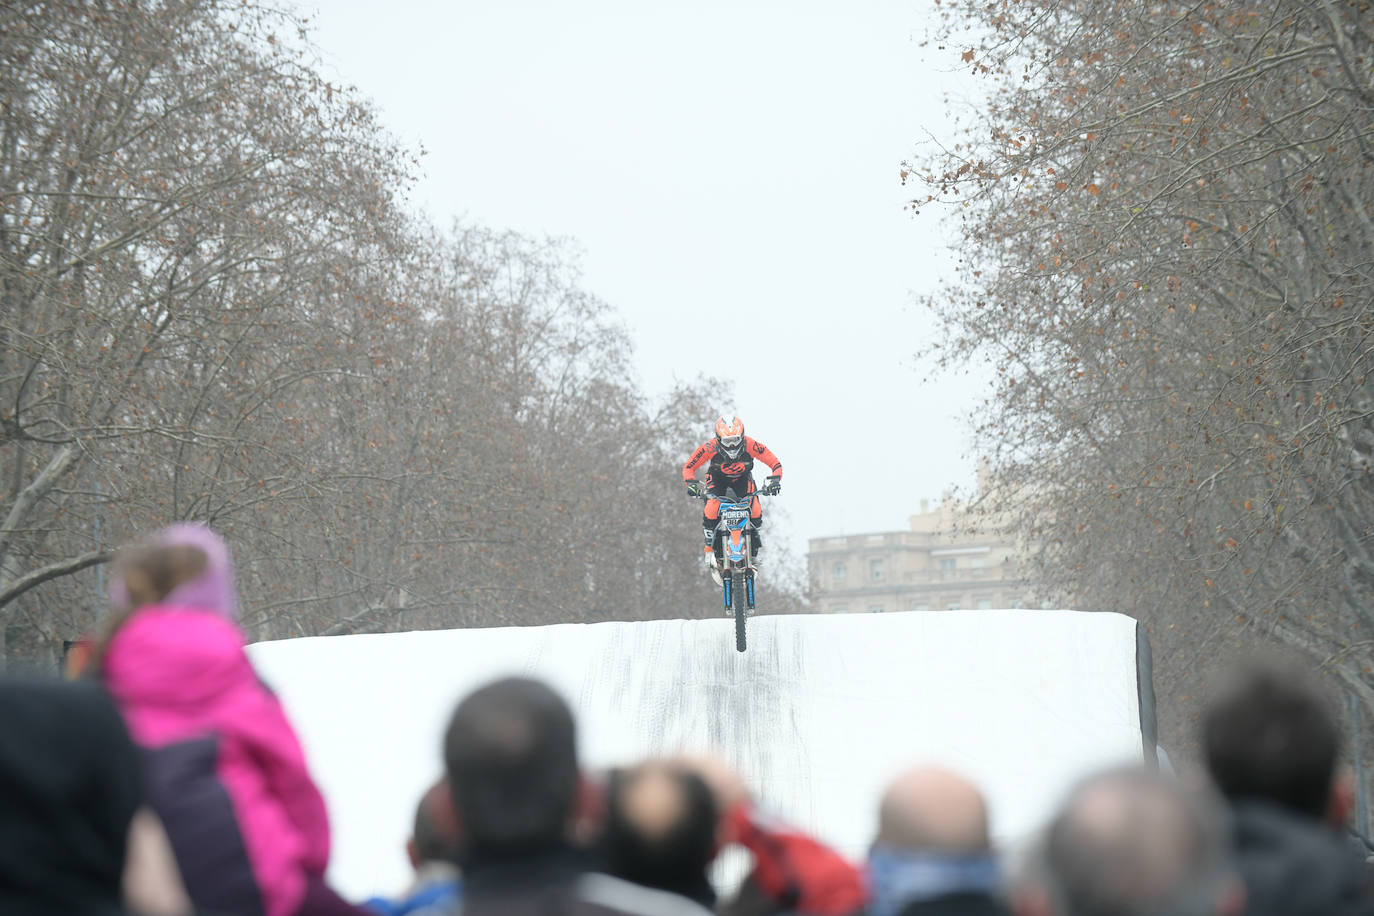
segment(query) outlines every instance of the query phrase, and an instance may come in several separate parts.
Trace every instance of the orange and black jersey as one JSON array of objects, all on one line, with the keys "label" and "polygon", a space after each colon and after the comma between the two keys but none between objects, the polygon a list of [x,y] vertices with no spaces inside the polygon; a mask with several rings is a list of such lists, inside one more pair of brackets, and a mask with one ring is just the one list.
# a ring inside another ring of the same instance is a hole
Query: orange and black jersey
[{"label": "orange and black jersey", "polygon": [[727,459],[718,452],[718,443],[713,437],[695,451],[683,467],[683,480],[689,483],[703,465],[708,465],[707,476],[708,487],[714,489],[715,485],[733,483],[742,478],[749,479],[756,459],[771,467],[773,475],[781,477],[783,469],[780,462],[767,446],[745,435],[743,454],[737,459]]}]

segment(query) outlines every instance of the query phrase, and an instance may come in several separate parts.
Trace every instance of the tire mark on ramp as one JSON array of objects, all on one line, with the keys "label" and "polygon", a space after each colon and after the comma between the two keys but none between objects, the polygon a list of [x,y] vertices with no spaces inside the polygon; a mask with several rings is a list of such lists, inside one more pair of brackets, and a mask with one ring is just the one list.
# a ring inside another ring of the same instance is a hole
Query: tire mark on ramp
[{"label": "tire mark on ramp", "polygon": [[732,621],[682,621],[681,638],[666,657],[657,682],[663,687],[667,719],[662,734],[676,735],[678,747],[655,748],[665,753],[684,748],[713,751],[737,769],[766,805],[793,818],[810,821],[810,756],[802,709],[807,695],[804,666],[804,642],[799,628],[787,617],[770,617],[751,620],[751,647],[744,654],[734,651]]}]

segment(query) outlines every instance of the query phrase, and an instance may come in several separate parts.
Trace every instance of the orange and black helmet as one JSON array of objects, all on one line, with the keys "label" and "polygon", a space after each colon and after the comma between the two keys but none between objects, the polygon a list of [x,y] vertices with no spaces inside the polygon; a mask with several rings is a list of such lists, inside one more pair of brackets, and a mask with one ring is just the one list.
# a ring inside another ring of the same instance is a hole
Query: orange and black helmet
[{"label": "orange and black helmet", "polygon": [[736,460],[743,454],[744,446],[744,426],[741,419],[736,416],[727,421],[724,417],[719,418],[716,425],[716,437],[718,451],[728,459]]}]

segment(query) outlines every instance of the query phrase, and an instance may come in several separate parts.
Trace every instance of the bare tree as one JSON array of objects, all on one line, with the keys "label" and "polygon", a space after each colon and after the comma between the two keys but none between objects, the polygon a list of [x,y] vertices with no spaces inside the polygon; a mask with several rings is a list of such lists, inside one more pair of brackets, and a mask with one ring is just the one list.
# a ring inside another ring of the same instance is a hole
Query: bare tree
[{"label": "bare tree", "polygon": [[1166,731],[1183,741],[1199,671],[1228,646],[1257,637],[1300,647],[1374,711],[1374,685],[1368,661],[1374,624],[1374,567],[1370,553],[1374,390],[1369,333],[1374,321],[1374,77],[1369,3],[1316,0],[1191,4],[1113,0],[949,5],[945,40],[990,81],[992,102],[959,147],[926,155],[905,169],[931,188],[922,205],[955,200],[962,210],[959,279],[930,299],[949,332],[945,359],[987,358],[999,377],[980,433],[1006,487],[1024,493],[1019,526],[1039,547],[1034,558],[1044,588],[1089,606],[1135,613],[1153,627],[1166,694]]},{"label": "bare tree", "polygon": [[[6,65],[0,79],[0,297],[0,450],[7,480],[0,501],[0,634],[28,589],[101,560],[108,545],[170,518],[202,518],[230,528],[236,515],[305,485],[281,404],[294,387],[339,371],[330,333],[335,302],[353,302],[358,269],[394,248],[397,223],[390,203],[407,165],[358,103],[327,85],[272,30],[295,30],[292,20],[250,5],[179,1],[112,5],[76,2],[9,5],[0,11],[0,41]],[[41,598],[31,595],[22,611],[39,621]]]},{"label": "bare tree", "polygon": [[355,411],[338,416],[346,428],[326,437],[339,450],[366,439],[370,447],[338,463],[340,477],[325,510],[376,521],[353,529],[345,576],[370,588],[363,602],[341,582],[325,593],[344,596],[353,609],[336,611],[333,632],[462,625],[498,625],[713,614],[716,602],[698,565],[697,506],[684,498],[674,473],[706,424],[707,381],[681,388],[660,405],[652,405],[631,378],[629,341],[608,308],[583,290],[567,243],[461,226],[448,237],[432,236],[422,248],[434,257],[410,272],[405,299],[416,307],[415,320],[390,324],[386,379]]},{"label": "bare tree", "polygon": [[0,199],[0,456],[0,659],[47,654],[88,627],[105,604],[98,571],[113,547],[174,519],[206,520],[228,535],[239,568],[246,628],[252,638],[428,627],[710,614],[716,604],[700,570],[696,510],[675,485],[676,469],[706,422],[706,380],[653,404],[631,378],[628,337],[606,305],[584,290],[569,244],[470,227],[438,232],[398,207],[413,162],[379,129],[366,105],[318,78],[297,21],[267,8],[223,0],[124,3],[40,3],[0,10]]}]

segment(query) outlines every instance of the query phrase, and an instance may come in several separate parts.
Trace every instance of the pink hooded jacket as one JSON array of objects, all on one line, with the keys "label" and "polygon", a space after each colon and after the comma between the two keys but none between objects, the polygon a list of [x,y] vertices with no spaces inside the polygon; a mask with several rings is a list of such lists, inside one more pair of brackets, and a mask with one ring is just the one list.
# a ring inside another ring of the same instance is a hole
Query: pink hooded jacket
[{"label": "pink hooded jacket", "polygon": [[[307,874],[323,875],[329,856],[329,831],[325,803],[308,772],[303,752],[278,700],[258,679],[244,651],[244,638],[237,626],[231,564],[223,540],[202,525],[177,525],[158,533],[153,546],[188,544],[203,549],[210,560],[204,575],[175,589],[162,604],[141,607],[117,631],[107,648],[102,669],[104,681],[125,717],[135,741],[150,751],[150,785],[165,787],[163,804],[152,798],[167,827],[193,901],[210,911],[244,899],[242,888],[256,886],[258,908],[268,916],[293,916],[303,901]],[[186,788],[186,760],[197,755],[179,751],[201,747],[205,761],[213,760],[213,780],[224,790],[196,791]],[[123,581],[111,584],[116,601],[126,596]],[[226,894],[222,888],[236,883],[239,891]],[[207,832],[207,826],[219,823],[222,829]]]}]

